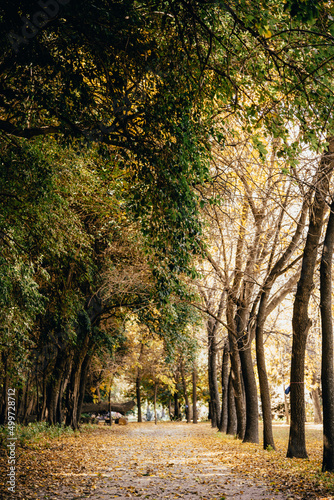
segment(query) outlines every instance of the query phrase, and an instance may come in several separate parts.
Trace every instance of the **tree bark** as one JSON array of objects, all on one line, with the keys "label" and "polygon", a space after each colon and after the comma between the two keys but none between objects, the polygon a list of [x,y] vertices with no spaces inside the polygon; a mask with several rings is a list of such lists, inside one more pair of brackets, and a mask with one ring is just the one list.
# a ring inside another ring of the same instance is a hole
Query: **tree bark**
[{"label": "tree bark", "polygon": [[220,410],[220,406],[218,386],[217,363],[217,334],[218,322],[210,317],[208,320],[208,375],[210,396],[211,408],[211,424],[213,428],[217,428],[219,424]]},{"label": "tree bark", "polygon": [[284,391],[284,409],[285,413],[286,423],[288,426],[290,423],[290,417],[288,401],[288,400],[287,396]]},{"label": "tree bark", "polygon": [[236,419],[237,423],[237,435],[242,441],[245,435],[246,415],[246,411],[244,399],[242,377],[240,355],[237,340],[237,336],[233,314],[233,303],[231,297],[228,297],[227,310],[227,323],[229,327],[229,333],[228,331],[230,352],[231,367],[233,374],[232,380],[233,382],[235,402],[235,406],[237,417]]},{"label": "tree bark", "polygon": [[155,425],[157,425],[157,388],[158,386],[156,381],[155,380],[154,387],[154,409],[155,421]]},{"label": "tree bark", "polygon": [[177,390],[174,394],[174,420],[180,420],[180,409],[179,404],[178,393]]},{"label": "tree bark", "polygon": [[[80,422],[81,417],[82,409],[85,393],[86,386],[87,376],[91,362],[93,353],[91,351],[86,354],[81,369],[80,383],[79,390],[78,398],[77,415],[77,421]],[[110,419],[110,424],[111,422],[111,417]]]},{"label": "tree bark", "polygon": [[231,435],[236,435],[237,431],[237,414],[236,409],[234,389],[233,380],[232,369],[231,369],[229,377],[228,388],[228,420],[226,434]]},{"label": "tree bark", "polygon": [[313,405],[314,411],[314,424],[320,424],[323,422],[321,410],[321,406],[319,394],[319,388],[317,387],[312,389],[310,393]]},{"label": "tree bark", "polygon": [[193,423],[196,424],[198,423],[198,419],[197,400],[197,369],[195,364],[194,364],[192,376],[192,392],[193,412]]},{"label": "tree bark", "polygon": [[172,413],[172,407],[171,398],[169,398],[168,405],[168,407],[169,417],[171,421],[173,420]]},{"label": "tree bark", "polygon": [[323,249],[320,270],[320,299],[322,334],[322,361],[321,376],[322,388],[323,410],[323,454],[322,471],[334,472],[334,350],[334,346],[332,316],[332,258],[334,246],[334,199],[331,205],[331,211],[328,223]]},{"label": "tree bark", "polygon": [[257,364],[261,398],[263,419],[263,448],[266,449],[270,446],[275,449],[272,427],[272,416],[270,394],[267,372],[266,368],[264,346],[264,337],[263,339],[264,326],[266,318],[266,308],[271,286],[264,288],[260,303],[259,310],[257,315],[256,338],[256,346]]},{"label": "tree bark", "polygon": [[223,352],[222,363],[221,377],[222,383],[222,405],[219,429],[220,432],[226,433],[227,429],[228,419],[228,393],[229,371],[229,356],[228,341],[225,341]]},{"label": "tree bark", "polygon": [[51,425],[55,425],[57,422],[57,409],[61,384],[65,369],[67,358],[64,352],[59,349],[57,355],[54,367],[52,372],[50,375],[49,386],[47,392],[47,399],[48,421]]},{"label": "tree bark", "polygon": [[190,423],[191,421],[190,407],[188,394],[187,391],[187,387],[186,383],[184,367],[183,360],[181,357],[180,363],[180,367],[181,377],[184,395],[185,400],[186,414],[187,423]]},{"label": "tree bark", "polygon": [[142,418],[141,399],[141,382],[140,378],[139,367],[138,370],[136,380],[136,399],[137,403],[138,415],[137,421],[140,423],[142,422]]},{"label": "tree bark", "polygon": [[287,453],[287,457],[308,458],[305,439],[305,396],[304,384],[305,354],[308,332],[312,323],[308,315],[308,306],[311,294],[314,287],[313,278],[318,251],[319,242],[323,225],[323,218],[326,208],[326,200],[329,182],[334,166],[332,155],[334,151],[334,140],[330,139],[329,150],[323,155],[320,165],[318,179],[316,183],[314,199],[311,210],[309,227],[303,255],[301,275],[298,284],[294,303],[292,324],[293,334],[290,382],[290,393],[291,415],[289,442]]}]

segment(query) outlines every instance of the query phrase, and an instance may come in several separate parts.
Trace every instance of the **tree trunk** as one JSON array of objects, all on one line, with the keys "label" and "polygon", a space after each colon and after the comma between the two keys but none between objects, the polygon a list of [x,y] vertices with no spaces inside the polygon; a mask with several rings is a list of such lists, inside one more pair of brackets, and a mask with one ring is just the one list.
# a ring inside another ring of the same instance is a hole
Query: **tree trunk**
[{"label": "tree trunk", "polygon": [[35,369],[35,378],[36,396],[36,415],[37,421],[39,421],[40,409],[40,399],[39,390],[38,371],[38,367],[36,362]]},{"label": "tree trunk", "polygon": [[58,403],[61,384],[65,369],[67,359],[65,353],[59,350],[58,351],[54,367],[52,373],[50,374],[49,387],[47,393],[47,399],[48,421],[51,425],[55,425],[57,422],[57,407]]},{"label": "tree trunk", "polygon": [[234,305],[232,296],[230,294],[227,299],[227,306],[226,310],[227,324],[229,328],[228,332],[230,353],[230,358],[233,375],[232,379],[233,383],[235,400],[235,407],[237,415],[237,435],[239,439],[243,440],[245,435],[246,419],[246,412],[243,387],[241,365],[237,336],[234,314]]},{"label": "tree trunk", "polygon": [[184,395],[185,401],[186,415],[187,423],[190,423],[191,421],[190,407],[188,394],[187,392],[187,388],[184,369],[183,359],[181,359],[180,367],[182,384],[183,388]]},{"label": "tree trunk", "polygon": [[334,246],[334,201],[332,201],[331,208],[323,249],[320,271],[320,299],[322,334],[322,366],[321,373],[322,389],[323,411],[323,456],[322,471],[334,472],[334,363],[334,346],[332,316],[332,258]]},{"label": "tree trunk", "polygon": [[82,346],[82,350],[78,352],[72,363],[72,369],[68,386],[67,391],[67,406],[66,425],[72,426],[73,429],[78,429],[79,422],[78,418],[79,398],[80,390],[81,374],[83,361],[87,351],[87,347],[88,337],[85,342],[86,346]]},{"label": "tree trunk", "polygon": [[174,394],[174,420],[180,420],[180,412],[178,396],[178,392],[176,391]]},{"label": "tree trunk", "polygon": [[253,363],[251,352],[251,341],[246,340],[246,342],[243,342],[239,352],[240,356],[244,386],[246,409],[246,419],[245,432],[243,442],[255,443],[259,444],[259,431],[258,422],[259,418],[258,411],[258,397],[256,381],[254,372]]},{"label": "tree trunk", "polygon": [[229,371],[229,358],[228,341],[225,341],[223,352],[222,363],[221,377],[222,383],[222,403],[220,420],[219,427],[220,432],[226,433],[227,429],[228,417],[228,393]]},{"label": "tree trunk", "polygon": [[217,322],[210,318],[209,317],[208,324],[208,375],[210,396],[211,408],[211,424],[213,428],[217,428],[219,424],[220,410],[220,406],[218,386],[217,365],[217,341],[216,337],[217,327]]},{"label": "tree trunk", "polygon": [[263,336],[266,317],[266,309],[270,290],[272,285],[271,284],[263,289],[257,316],[256,337],[256,346],[257,364],[261,398],[263,419],[263,447],[265,450],[269,446],[274,449],[275,449],[272,426],[272,417],[270,393],[265,359],[264,344],[264,340]]},{"label": "tree trunk", "polygon": [[232,369],[231,369],[229,377],[228,386],[228,420],[226,434],[231,435],[236,435],[237,431],[237,414],[236,409],[234,389],[233,380]]},{"label": "tree trunk", "polygon": [[237,424],[237,428],[236,433],[239,439],[243,440],[245,434],[246,414],[244,400],[242,380],[241,365],[239,352],[237,344],[235,338],[231,338],[232,342],[231,355],[230,357],[231,361],[231,366],[233,374],[232,378],[234,390],[235,407],[237,418],[236,417]]},{"label": "tree trunk", "polygon": [[156,381],[155,380],[154,387],[154,409],[155,421],[155,425],[157,425],[157,388],[158,386]]},{"label": "tree trunk", "polygon": [[287,396],[284,391],[284,407],[286,420],[286,424],[289,425],[290,423],[290,417],[288,401],[288,400]]},{"label": "tree trunk", "polygon": [[[78,400],[77,415],[77,421],[80,422],[83,404],[85,393],[87,377],[93,353],[91,350],[86,354],[81,369],[80,383],[79,390]],[[110,417],[110,423],[111,421],[111,415]]]},{"label": "tree trunk", "polygon": [[42,402],[42,407],[40,415],[40,421],[44,421],[46,419],[47,401],[47,377],[46,375],[47,371],[46,368],[43,372],[43,376],[42,389],[43,393]]},{"label": "tree trunk", "polygon": [[141,423],[142,421],[142,417],[141,398],[141,384],[139,368],[138,369],[136,380],[136,399],[137,403],[138,415],[137,421]]},{"label": "tree trunk", "polygon": [[305,405],[304,384],[305,354],[308,332],[312,323],[308,316],[308,306],[311,293],[314,287],[313,278],[318,251],[318,247],[323,224],[323,218],[326,208],[326,196],[328,192],[328,185],[334,166],[332,155],[334,151],[334,142],[332,138],[330,142],[329,151],[324,154],[320,164],[318,180],[316,184],[314,199],[311,209],[309,227],[303,255],[302,268],[294,303],[292,324],[293,336],[290,383],[290,393],[291,415],[289,442],[287,453],[287,457],[308,458],[305,439]]},{"label": "tree trunk", "polygon": [[[18,422],[22,423],[23,419],[24,407],[24,402],[26,386],[25,384],[22,389],[22,387],[19,388],[17,395],[17,418]],[[1,413],[1,407],[0,409],[0,415]]]},{"label": "tree trunk", "polygon": [[142,418],[141,397],[141,362],[144,350],[144,345],[145,344],[141,343],[139,356],[138,360],[138,364],[136,382],[136,395],[137,405],[138,415],[137,420],[140,424],[142,422]]},{"label": "tree trunk", "polygon": [[196,424],[198,423],[198,419],[197,402],[197,369],[195,364],[194,364],[192,376],[192,391],[193,411],[193,423]]},{"label": "tree trunk", "polygon": [[81,368],[81,363],[77,367],[74,363],[67,391],[67,406],[66,425],[71,426],[74,430],[78,429],[78,424],[79,424],[77,416],[79,391],[80,386]]},{"label": "tree trunk", "polygon": [[315,388],[314,388],[310,391],[310,395],[312,400],[314,412],[314,424],[320,424],[324,421],[322,419],[321,406],[319,394],[319,388],[317,387]]}]

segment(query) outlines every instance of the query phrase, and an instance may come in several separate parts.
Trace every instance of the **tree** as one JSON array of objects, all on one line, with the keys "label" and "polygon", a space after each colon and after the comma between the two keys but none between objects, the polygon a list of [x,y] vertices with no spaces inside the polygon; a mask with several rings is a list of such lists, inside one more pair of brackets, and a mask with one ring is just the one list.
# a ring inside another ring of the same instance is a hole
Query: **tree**
[{"label": "tree", "polygon": [[293,329],[293,338],[290,381],[291,389],[290,397],[291,407],[291,417],[289,443],[287,457],[308,458],[306,449],[305,434],[304,369],[306,344],[308,333],[312,323],[308,315],[308,306],[313,285],[313,279],[318,253],[318,248],[323,225],[323,219],[327,206],[326,199],[334,166],[332,155],[334,144],[330,138],[328,151],[322,156],[314,189],[314,198],[310,214],[309,228],[303,254],[301,274],[298,284],[294,304],[292,323]]},{"label": "tree", "polygon": [[321,374],[323,405],[323,455],[322,470],[332,472],[334,469],[334,396],[333,392],[334,380],[334,358],[333,354],[334,350],[332,316],[332,258],[334,246],[334,202],[332,201],[331,206],[331,210],[326,232],[323,248],[320,270],[320,288],[321,300],[320,305],[322,329],[322,365]]}]

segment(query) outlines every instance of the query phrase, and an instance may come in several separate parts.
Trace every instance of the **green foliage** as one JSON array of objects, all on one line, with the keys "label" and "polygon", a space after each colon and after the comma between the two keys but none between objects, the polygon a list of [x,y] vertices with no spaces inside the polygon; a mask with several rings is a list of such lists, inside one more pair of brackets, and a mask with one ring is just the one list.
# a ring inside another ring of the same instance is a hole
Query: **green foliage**
[{"label": "green foliage", "polygon": [[317,18],[322,4],[319,0],[287,0],[284,8],[289,11],[292,17],[303,22],[307,22]]},{"label": "green foliage", "polygon": [[[73,428],[57,425],[51,426],[46,422],[34,422],[26,425],[16,424],[15,429],[15,437],[17,438],[17,442],[20,446],[24,447],[41,443],[43,441],[50,439],[56,439],[63,435],[73,435],[74,433]],[[5,446],[8,436],[8,428],[4,426],[0,426],[0,443]]]}]

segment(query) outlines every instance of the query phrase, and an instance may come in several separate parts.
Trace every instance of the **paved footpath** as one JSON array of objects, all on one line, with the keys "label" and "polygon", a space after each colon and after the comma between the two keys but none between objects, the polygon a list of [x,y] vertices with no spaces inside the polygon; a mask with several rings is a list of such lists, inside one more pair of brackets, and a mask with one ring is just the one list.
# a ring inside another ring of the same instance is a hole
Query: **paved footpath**
[{"label": "paved footpath", "polygon": [[286,496],[274,492],[258,478],[250,479],[234,474],[228,466],[221,463],[220,457],[222,453],[221,444],[208,424],[189,425],[181,423],[146,423],[140,424],[132,423],[124,427],[113,425],[112,427],[96,429],[93,433],[81,435],[78,439],[61,442],[42,452],[28,452],[27,464],[35,459],[35,472],[31,471],[34,476],[29,477],[29,471],[33,467],[27,467],[26,476],[21,476],[17,499],[50,499],[77,500],[86,498],[97,500],[140,498],[154,500],[169,499],[228,500],[286,500]]}]

